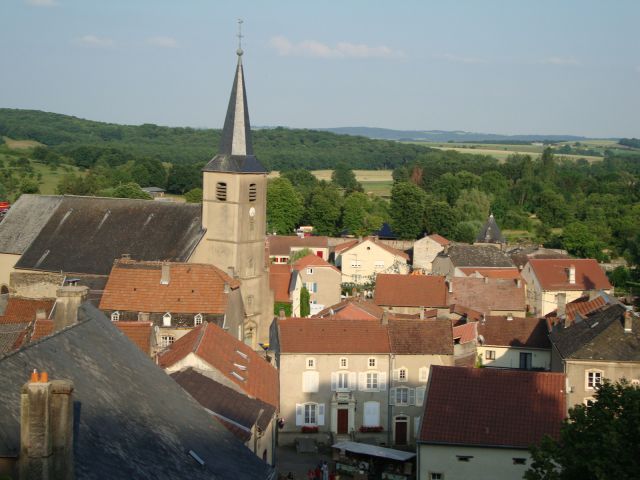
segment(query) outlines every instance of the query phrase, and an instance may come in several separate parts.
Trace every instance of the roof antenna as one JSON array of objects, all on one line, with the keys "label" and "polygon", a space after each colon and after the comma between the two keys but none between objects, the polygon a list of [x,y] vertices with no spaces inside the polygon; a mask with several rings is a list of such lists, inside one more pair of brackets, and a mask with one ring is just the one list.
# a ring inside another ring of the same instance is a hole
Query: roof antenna
[{"label": "roof antenna", "polygon": [[237,54],[240,58],[243,54],[242,45],[242,37],[243,39],[242,30],[243,19],[239,19],[237,20],[238,24],[238,35],[237,33],[238,41],[238,45]]}]

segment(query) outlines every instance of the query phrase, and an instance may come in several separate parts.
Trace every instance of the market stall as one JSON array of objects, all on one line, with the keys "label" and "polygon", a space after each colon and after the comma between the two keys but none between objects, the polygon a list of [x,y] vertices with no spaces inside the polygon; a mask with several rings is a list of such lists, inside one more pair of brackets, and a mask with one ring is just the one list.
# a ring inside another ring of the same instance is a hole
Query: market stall
[{"label": "market stall", "polygon": [[352,478],[356,480],[409,480],[415,478],[415,453],[398,450],[363,443],[344,441],[332,445],[333,453],[333,458],[336,462],[336,472],[343,478]]}]

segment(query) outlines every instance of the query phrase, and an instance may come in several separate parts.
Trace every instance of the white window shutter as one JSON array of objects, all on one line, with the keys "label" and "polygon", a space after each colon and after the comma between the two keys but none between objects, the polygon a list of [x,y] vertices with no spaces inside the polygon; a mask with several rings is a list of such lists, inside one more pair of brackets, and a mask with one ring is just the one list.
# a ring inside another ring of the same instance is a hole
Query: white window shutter
[{"label": "white window shutter", "polygon": [[323,404],[318,404],[317,423],[319,426],[323,426],[325,423],[325,405]]},{"label": "white window shutter", "polygon": [[387,386],[387,376],[386,372],[380,372],[378,376],[379,378],[379,390],[384,391],[386,390]]},{"label": "white window shutter", "polygon": [[419,381],[424,382],[428,381],[428,374],[429,370],[428,367],[421,367],[419,370]]},{"label": "white window shutter", "polygon": [[319,382],[319,373],[316,371],[307,371],[303,373],[303,392],[308,393],[318,392]]},{"label": "white window shutter", "polygon": [[414,436],[416,439],[419,435],[420,421],[420,416],[414,418]]},{"label": "white window shutter", "polygon": [[422,406],[424,402],[424,399],[426,390],[426,386],[421,386],[423,387],[417,387],[415,391],[415,394],[416,406]]},{"label": "white window shutter", "polygon": [[363,426],[380,426],[380,406],[379,402],[372,401],[364,402],[364,411]]},{"label": "white window shutter", "polygon": [[399,369],[394,369],[392,372],[392,379],[395,383],[396,382],[399,380]]},{"label": "white window shutter", "polygon": [[390,397],[389,404],[392,405],[396,405],[396,388],[391,388],[390,391]]},{"label": "white window shutter", "polygon": [[308,392],[309,390],[309,376],[306,374],[309,372],[303,372],[302,377],[302,391],[304,392]]},{"label": "white window shutter", "polygon": [[319,372],[315,371],[314,372],[310,372],[312,375],[312,388],[311,392],[318,392],[319,388]]},{"label": "white window shutter", "polygon": [[303,425],[304,421],[304,406],[301,404],[296,404],[296,426],[299,426]]},{"label": "white window shutter", "polygon": [[364,391],[365,389],[366,391],[366,373],[362,372],[360,372],[358,373],[359,377],[359,389]]},{"label": "white window shutter", "polygon": [[337,390],[338,374],[337,372],[331,372],[331,391],[335,391]]},{"label": "white window shutter", "polygon": [[349,388],[351,390],[356,390],[357,388],[357,373],[355,372],[349,372],[348,376]]},{"label": "white window shutter", "polygon": [[416,403],[416,390],[413,388],[409,388],[408,391],[408,404],[411,405],[415,405]]}]

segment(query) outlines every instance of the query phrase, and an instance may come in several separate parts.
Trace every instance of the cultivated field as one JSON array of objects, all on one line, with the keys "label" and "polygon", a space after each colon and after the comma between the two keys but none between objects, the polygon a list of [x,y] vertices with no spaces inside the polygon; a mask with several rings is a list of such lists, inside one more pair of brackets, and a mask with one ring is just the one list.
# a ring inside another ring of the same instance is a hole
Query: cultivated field
[{"label": "cultivated field", "polygon": [[10,149],[16,150],[29,149],[34,148],[43,145],[37,141],[29,140],[14,140],[7,137],[2,137],[6,145]]},{"label": "cultivated field", "polygon": [[[390,196],[393,183],[392,174],[392,170],[354,170],[356,178],[362,185],[366,193],[370,193],[377,196],[386,197]],[[310,172],[319,180],[331,181],[332,170],[328,169],[326,170],[315,170]],[[268,178],[275,178],[279,177],[279,171],[273,171],[269,173]]]}]

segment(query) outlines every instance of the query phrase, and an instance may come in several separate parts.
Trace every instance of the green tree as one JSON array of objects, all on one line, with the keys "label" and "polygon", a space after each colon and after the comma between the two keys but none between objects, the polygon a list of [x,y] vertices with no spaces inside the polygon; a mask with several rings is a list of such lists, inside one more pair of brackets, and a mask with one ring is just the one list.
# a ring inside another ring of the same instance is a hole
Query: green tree
[{"label": "green tree", "polygon": [[536,210],[536,214],[541,221],[552,227],[559,227],[564,225],[572,218],[572,213],[569,206],[562,195],[549,189],[544,189],[539,196],[539,206]]},{"label": "green tree", "polygon": [[184,194],[186,192],[194,188],[202,188],[202,178],[201,165],[197,164],[174,164],[171,168],[167,182],[167,190],[172,193]]},{"label": "green tree", "polygon": [[8,193],[3,183],[0,183],[0,201],[6,201],[8,197]]},{"label": "green tree", "polygon": [[391,225],[394,232],[402,239],[415,239],[424,230],[423,221],[424,210],[427,197],[425,191],[410,182],[402,182],[394,184],[391,194],[391,203],[390,207]]},{"label": "green tree", "polygon": [[467,243],[473,243],[476,237],[482,226],[482,222],[478,221],[462,221],[457,224],[454,228],[451,234],[451,239],[455,241]]},{"label": "green tree", "polygon": [[151,200],[152,198],[149,194],[142,190],[140,186],[133,182],[120,185],[112,189],[110,196],[118,198],[144,199]]},{"label": "green tree", "polygon": [[335,166],[331,176],[332,183],[341,188],[344,188],[346,194],[356,191],[361,192],[363,191],[362,185],[358,182],[354,173],[345,163],[341,162]]},{"label": "green tree", "polygon": [[19,194],[30,194],[39,193],[39,186],[38,182],[34,179],[25,177],[20,181],[19,190]]},{"label": "green tree", "polygon": [[187,203],[202,203],[203,199],[203,190],[200,188],[194,188],[185,193],[184,197]]},{"label": "green tree", "polygon": [[341,214],[342,202],[342,196],[339,190],[333,185],[326,182],[320,182],[318,186],[312,191],[308,209],[307,207],[306,217],[314,228],[314,233],[318,235],[337,235],[339,228],[339,222]]},{"label": "green tree", "polygon": [[281,172],[280,176],[289,180],[294,187],[302,194],[306,205],[312,192],[318,185],[319,181],[310,171],[301,169],[296,169],[294,170],[289,170]]},{"label": "green tree", "polygon": [[304,212],[304,205],[302,196],[293,186],[287,178],[279,177],[281,178],[269,179],[267,187],[267,227],[268,231],[283,235],[291,234],[294,230],[302,216]]},{"label": "green tree", "polygon": [[637,478],[640,471],[640,388],[629,384],[626,380],[613,384],[605,380],[595,393],[595,401],[587,405],[577,405],[569,410],[569,417],[563,423],[558,441],[546,436],[539,445],[531,448],[532,462],[524,477],[527,480],[591,480],[632,479]]},{"label": "green tree", "polygon": [[428,233],[437,233],[446,237],[450,236],[458,222],[459,221],[456,210],[444,201],[427,201],[424,217],[425,219],[425,227]]},{"label": "green tree", "polygon": [[603,250],[604,245],[591,231],[588,226],[581,222],[572,222],[564,228],[561,239],[564,247],[567,251],[573,255],[584,258],[595,258],[599,260],[604,260]]},{"label": "green tree", "polygon": [[374,213],[374,206],[368,196],[361,192],[353,192],[344,199],[342,222],[343,227],[348,230],[350,234],[357,236],[365,236],[381,228],[383,221],[382,216]]},{"label": "green tree", "polygon": [[309,292],[304,285],[301,290],[300,297],[300,316],[304,318],[310,316],[310,296]]},{"label": "green tree", "polygon": [[466,189],[461,191],[456,202],[455,207],[459,219],[463,221],[484,221],[489,217],[491,202],[491,197],[487,194],[475,188],[473,189]]},{"label": "green tree", "polygon": [[288,264],[293,264],[298,261],[298,260],[307,256],[308,255],[313,254],[312,250],[308,248],[302,248],[302,249],[295,251],[290,254],[289,260]]}]

